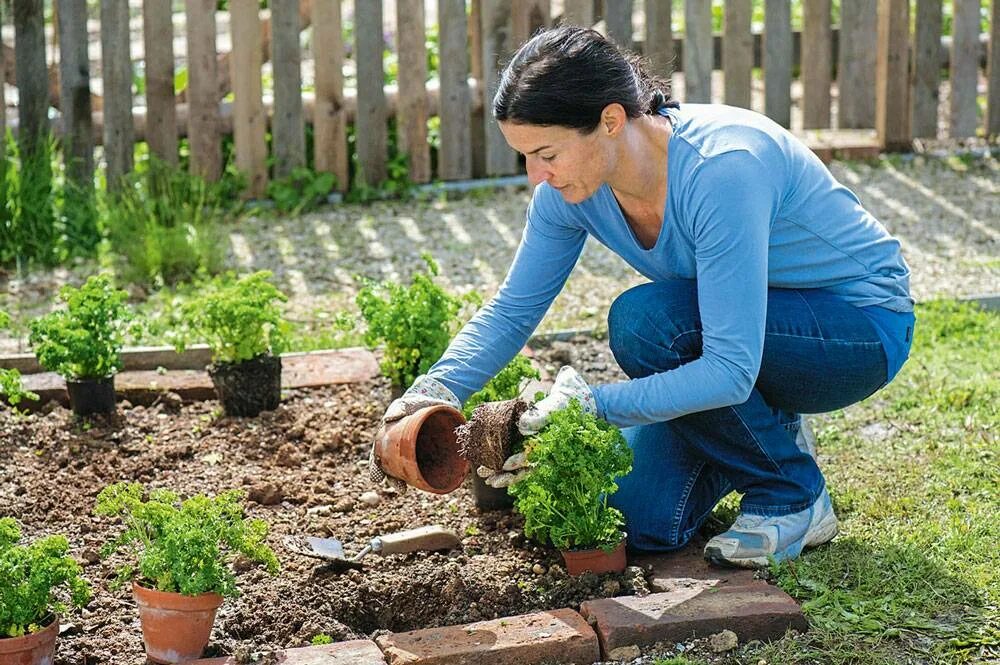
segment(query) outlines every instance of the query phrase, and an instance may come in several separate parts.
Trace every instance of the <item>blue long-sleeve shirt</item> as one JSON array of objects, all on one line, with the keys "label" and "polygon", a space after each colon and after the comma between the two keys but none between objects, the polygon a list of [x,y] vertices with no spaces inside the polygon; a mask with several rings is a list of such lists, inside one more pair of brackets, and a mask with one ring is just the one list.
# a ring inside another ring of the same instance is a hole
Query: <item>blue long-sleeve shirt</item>
[{"label": "blue long-sleeve shirt", "polygon": [[768,287],[829,290],[867,312],[875,323],[887,351],[890,379],[905,358],[905,349],[894,338],[892,312],[912,312],[913,302],[909,295],[909,270],[900,253],[900,245],[805,145],[767,117],[750,111],[719,105],[684,104],[681,109],[662,110],[674,124],[668,147],[667,196],[661,232],[652,248],[644,249],[627,223],[610,187],[605,184],[588,199],[574,206],[545,183],[536,187],[528,210],[526,227],[510,270],[495,297],[468,322],[430,373],[463,400],[484,385],[522,347],[560,291],[581,254],[589,233],[650,280],[696,279],[702,330],[702,357],[672,370],[621,383],[592,386],[600,416],[621,427],[669,420],[693,412],[741,403],[748,398],[761,365]]}]

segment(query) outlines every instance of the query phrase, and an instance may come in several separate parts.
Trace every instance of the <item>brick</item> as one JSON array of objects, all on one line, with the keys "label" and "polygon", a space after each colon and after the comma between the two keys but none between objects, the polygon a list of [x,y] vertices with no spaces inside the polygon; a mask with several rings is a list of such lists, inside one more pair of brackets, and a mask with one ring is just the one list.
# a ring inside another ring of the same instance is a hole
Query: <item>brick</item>
[{"label": "brick", "polygon": [[696,637],[704,637],[728,629],[736,633],[742,643],[755,639],[767,640],[781,637],[789,627],[805,632],[807,625],[798,605],[783,591],[765,583],[705,588],[696,585],[688,590],[652,594],[642,597],[629,596],[586,601],[581,604],[581,613],[596,628],[603,654],[628,645],[649,645],[659,641],[677,642]]},{"label": "brick", "polygon": [[[385,659],[375,643],[369,640],[353,640],[326,645],[289,649],[281,651],[276,662],[282,665],[385,665]],[[234,656],[203,659],[191,661],[190,665],[236,665],[240,662]]]},{"label": "brick", "polygon": [[579,614],[568,608],[516,616],[463,625],[432,628],[392,634],[377,638],[376,642],[382,649],[390,665],[476,665],[487,662],[493,665],[522,665],[530,663],[575,663],[579,665],[588,665],[600,659],[600,650],[596,634]]},{"label": "brick", "polygon": [[629,563],[651,571],[649,577],[651,590],[663,592],[684,591],[695,587],[704,589],[757,583],[765,584],[756,578],[753,570],[734,568],[722,568],[709,564],[704,558],[703,553],[704,541],[698,540],[679,551],[666,554],[654,554],[630,556]]}]

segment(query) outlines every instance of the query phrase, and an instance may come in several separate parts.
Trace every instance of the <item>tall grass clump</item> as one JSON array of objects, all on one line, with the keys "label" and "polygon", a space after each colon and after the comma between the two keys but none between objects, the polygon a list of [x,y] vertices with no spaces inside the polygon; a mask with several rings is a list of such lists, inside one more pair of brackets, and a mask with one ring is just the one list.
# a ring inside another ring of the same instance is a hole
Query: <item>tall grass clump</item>
[{"label": "tall grass clump", "polygon": [[56,217],[53,202],[53,172],[52,157],[55,151],[54,139],[46,133],[38,137],[34,150],[24,153],[8,131],[3,143],[0,172],[2,202],[0,216],[0,265],[21,270],[36,264],[47,266],[55,265],[60,259],[60,234],[56,226]]}]

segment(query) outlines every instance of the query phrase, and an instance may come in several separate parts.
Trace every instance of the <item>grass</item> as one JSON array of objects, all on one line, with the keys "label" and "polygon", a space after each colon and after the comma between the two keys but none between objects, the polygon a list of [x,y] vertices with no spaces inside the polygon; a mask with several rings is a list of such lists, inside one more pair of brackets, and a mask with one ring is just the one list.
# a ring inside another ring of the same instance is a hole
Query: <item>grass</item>
[{"label": "grass", "polygon": [[801,603],[811,630],[742,653],[772,663],[861,663],[865,664],[997,662],[1000,657],[1000,515],[1000,445],[1000,316],[969,306],[941,300],[919,306],[915,342],[910,361],[892,384],[873,398],[857,406],[819,419],[816,426],[821,461],[841,523],[841,535],[831,544],[771,570],[778,584]]}]

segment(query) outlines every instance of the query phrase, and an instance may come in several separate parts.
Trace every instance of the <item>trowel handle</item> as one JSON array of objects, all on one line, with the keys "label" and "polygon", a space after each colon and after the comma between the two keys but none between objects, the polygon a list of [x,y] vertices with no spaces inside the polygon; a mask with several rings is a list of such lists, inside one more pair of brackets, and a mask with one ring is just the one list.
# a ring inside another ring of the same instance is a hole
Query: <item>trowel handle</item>
[{"label": "trowel handle", "polygon": [[432,525],[383,535],[373,539],[370,546],[372,551],[382,555],[411,552],[421,550],[434,551],[454,548],[460,543],[460,539],[454,532],[439,525]]}]

